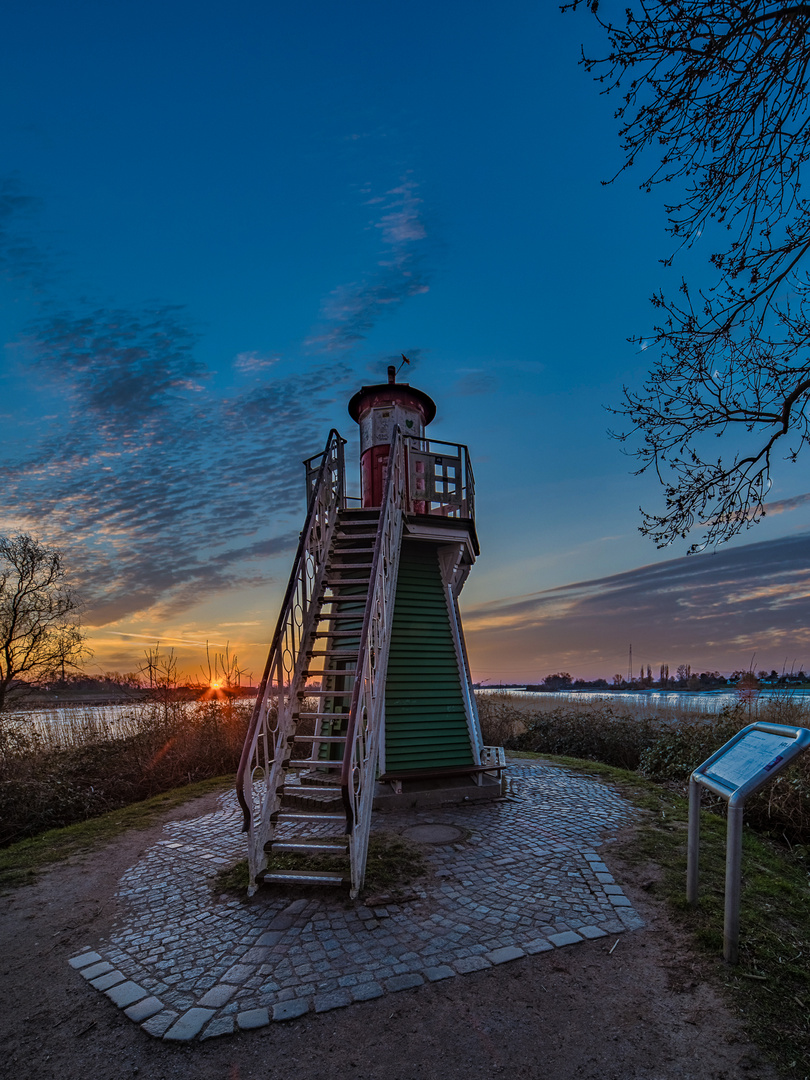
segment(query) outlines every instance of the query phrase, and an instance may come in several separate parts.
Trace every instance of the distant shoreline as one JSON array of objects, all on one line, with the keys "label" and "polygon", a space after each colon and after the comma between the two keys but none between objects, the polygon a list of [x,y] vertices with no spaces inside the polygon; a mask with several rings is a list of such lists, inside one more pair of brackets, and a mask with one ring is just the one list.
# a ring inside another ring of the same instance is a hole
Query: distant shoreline
[{"label": "distant shoreline", "polygon": [[[630,695],[674,694],[697,697],[735,693],[738,686],[734,684],[724,687],[714,687],[703,689],[668,688],[652,687],[639,688],[630,686],[618,687],[571,687],[558,689],[532,688],[525,686],[474,686],[475,692],[494,693],[525,693],[537,695],[560,695],[568,696],[576,694]],[[788,686],[761,686],[755,690],[759,695],[774,694],[810,693],[810,682],[798,685]]]}]

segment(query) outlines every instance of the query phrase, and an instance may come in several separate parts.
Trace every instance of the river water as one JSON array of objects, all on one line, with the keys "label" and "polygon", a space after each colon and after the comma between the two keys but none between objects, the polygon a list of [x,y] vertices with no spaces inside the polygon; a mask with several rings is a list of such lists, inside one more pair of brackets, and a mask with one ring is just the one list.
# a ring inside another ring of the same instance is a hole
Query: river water
[{"label": "river water", "polygon": [[[677,711],[715,713],[726,707],[738,704],[740,700],[735,689],[702,692],[653,690],[634,693],[630,692],[612,692],[608,690],[565,691],[540,693],[533,691],[489,687],[476,692],[484,694],[509,694],[521,699],[548,702],[589,701],[604,701],[619,705],[630,705],[673,713]],[[771,700],[790,700],[810,708],[810,690],[766,690],[761,690],[756,701],[760,706]]]},{"label": "river water", "polygon": [[[515,689],[488,687],[475,692],[484,695],[507,695],[527,701],[553,705],[558,703],[604,701],[616,706],[630,706],[673,715],[679,712],[712,714],[739,703],[739,698],[735,690],[700,692],[652,690],[634,693],[618,693],[607,690],[596,690],[544,693]],[[4,714],[3,719],[6,723],[22,722],[28,731],[36,730],[53,736],[56,727],[82,741],[93,732],[118,737],[133,733],[139,728],[139,722],[157,706],[147,702],[131,702],[123,705],[93,705],[21,710]],[[764,690],[759,693],[756,705],[761,706],[773,699],[794,701],[810,708],[810,690]]]},{"label": "river water", "polygon": [[[10,711],[2,714],[3,727],[13,732],[15,728],[28,736],[37,734],[46,744],[79,745],[96,739],[121,738],[137,734],[157,711],[158,718],[163,707],[160,703],[140,701],[123,704],[89,705],[77,705]],[[194,710],[200,707],[200,702],[172,702],[170,709]],[[251,700],[244,708],[253,706]]]}]

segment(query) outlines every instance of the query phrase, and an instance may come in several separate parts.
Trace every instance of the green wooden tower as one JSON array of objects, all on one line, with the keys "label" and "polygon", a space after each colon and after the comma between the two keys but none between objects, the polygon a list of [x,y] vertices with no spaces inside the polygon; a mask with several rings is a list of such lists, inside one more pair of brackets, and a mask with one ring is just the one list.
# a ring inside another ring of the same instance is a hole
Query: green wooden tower
[{"label": "green wooden tower", "polygon": [[446,791],[448,777],[474,777],[481,766],[481,738],[457,598],[479,551],[474,518],[474,481],[467,446],[429,440],[424,431],[437,412],[434,402],[423,392],[397,380],[392,366],[386,383],[363,387],[349,401],[349,414],[360,427],[361,502],[364,509],[375,509],[382,504],[391,443],[397,427],[405,436],[406,446],[408,506],[400,549],[385,687],[384,734],[380,750],[379,777],[398,791],[425,789],[425,781],[439,781]]}]

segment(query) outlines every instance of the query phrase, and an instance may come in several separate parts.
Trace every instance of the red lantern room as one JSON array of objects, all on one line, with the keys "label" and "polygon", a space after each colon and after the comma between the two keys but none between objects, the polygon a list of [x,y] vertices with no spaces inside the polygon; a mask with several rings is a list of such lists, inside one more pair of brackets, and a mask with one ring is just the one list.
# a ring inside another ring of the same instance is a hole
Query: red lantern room
[{"label": "red lantern room", "polygon": [[382,504],[384,483],[391,441],[395,426],[399,426],[404,436],[423,438],[426,427],[436,415],[436,405],[427,394],[404,383],[396,383],[396,369],[392,364],[388,369],[388,383],[362,387],[351,399],[348,406],[350,415],[360,426],[361,482],[362,506],[366,508],[378,507]]}]

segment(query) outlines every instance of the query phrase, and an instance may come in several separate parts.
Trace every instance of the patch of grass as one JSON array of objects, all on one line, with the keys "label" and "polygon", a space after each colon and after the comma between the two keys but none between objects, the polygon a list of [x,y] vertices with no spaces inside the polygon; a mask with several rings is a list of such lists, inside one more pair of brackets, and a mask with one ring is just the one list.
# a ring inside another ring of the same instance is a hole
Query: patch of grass
[{"label": "patch of grass", "polygon": [[652,885],[651,892],[665,901],[674,918],[690,932],[715,979],[742,1020],[750,1037],[776,1065],[801,1078],[810,1074],[810,865],[805,848],[786,849],[745,826],[743,842],[740,960],[738,967],[727,966],[722,959],[724,906],[726,821],[715,804],[714,811],[702,810],[701,819],[699,906],[694,911],[685,900],[688,798],[629,772],[588,761],[531,755],[608,780],[630,801],[647,812],[633,838],[611,851],[632,866],[655,864],[661,869],[661,878]]},{"label": "patch of grass", "polygon": [[249,869],[248,860],[244,859],[233,865],[217,872],[212,884],[213,891],[217,893],[227,892],[236,893],[242,896],[246,895],[249,884]]},{"label": "patch of grass", "polygon": [[[385,891],[395,895],[426,871],[425,861],[418,847],[398,835],[375,831],[370,836],[363,896]],[[301,870],[316,872],[338,871],[348,874],[348,861],[346,856],[327,855],[321,854],[281,853],[270,856],[267,870],[276,872]],[[244,896],[248,887],[249,873],[247,860],[243,860],[233,866],[217,873],[212,886],[215,892],[232,892]]]},{"label": "patch of grass", "polygon": [[381,833],[373,833],[370,838],[365,882],[363,892],[368,895],[377,892],[390,892],[395,893],[425,873],[427,868],[421,851],[416,845],[395,834]]},{"label": "patch of grass", "polygon": [[51,864],[64,860],[105,843],[127,830],[150,827],[164,812],[201,796],[232,787],[236,780],[231,776],[221,776],[173,789],[144,800],[85,821],[47,831],[9,846],[0,850],[0,888],[9,888],[32,883],[40,870]]}]

